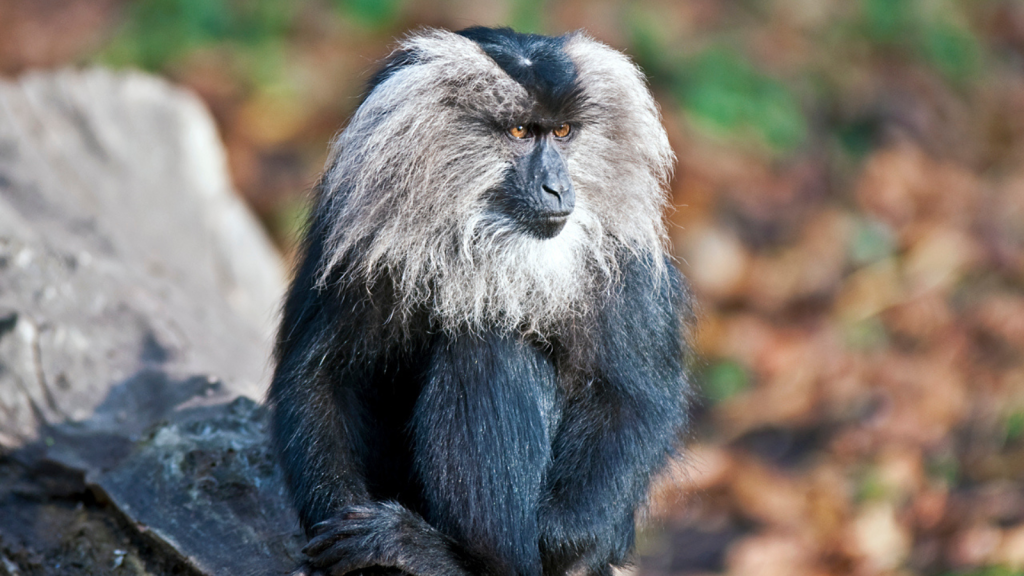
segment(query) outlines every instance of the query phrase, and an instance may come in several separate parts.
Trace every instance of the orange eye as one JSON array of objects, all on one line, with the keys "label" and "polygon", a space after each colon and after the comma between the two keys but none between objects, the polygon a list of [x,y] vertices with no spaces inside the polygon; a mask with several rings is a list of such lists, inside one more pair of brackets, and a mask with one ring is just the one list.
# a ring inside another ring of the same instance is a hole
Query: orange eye
[{"label": "orange eye", "polygon": [[528,134],[528,131],[526,127],[522,125],[519,125],[509,129],[509,133],[515,138],[520,139],[526,138]]},{"label": "orange eye", "polygon": [[559,126],[553,130],[553,133],[556,137],[561,138],[568,136],[571,131],[571,127],[569,123],[564,123]]}]

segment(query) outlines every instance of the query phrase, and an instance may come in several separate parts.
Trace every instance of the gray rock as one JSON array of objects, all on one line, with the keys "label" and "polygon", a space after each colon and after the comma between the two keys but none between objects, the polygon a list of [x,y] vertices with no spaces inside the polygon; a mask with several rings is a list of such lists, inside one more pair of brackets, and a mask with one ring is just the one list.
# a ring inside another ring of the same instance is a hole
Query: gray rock
[{"label": "gray rock", "polygon": [[205,574],[287,574],[299,564],[305,539],[301,536],[283,484],[266,441],[266,410],[245,397],[240,397],[227,406],[191,409],[171,423],[154,429],[133,447],[132,453],[115,467],[99,476],[94,483],[117,508],[182,555],[190,565]]},{"label": "gray rock", "polygon": [[[11,478],[38,478],[44,469],[78,478],[82,484],[59,482],[41,492],[40,502],[66,491],[90,506],[115,508],[125,538],[150,542],[138,549],[177,557],[159,565],[146,558],[146,574],[175,563],[201,574],[276,574],[296,564],[298,540],[296,522],[267,452],[262,411],[250,399],[261,399],[268,379],[271,335],[284,285],[281,260],[254,218],[230,187],[223,150],[210,116],[196,97],[145,74],[89,70],[30,75],[14,83],[0,82],[0,454],[18,466]],[[33,533],[0,523],[0,574],[13,567],[35,574],[30,564],[51,561],[44,551],[32,556]],[[0,517],[26,501],[14,487],[6,492],[0,466]],[[130,553],[120,549],[96,552],[91,558],[113,553],[118,570],[127,569]],[[68,573],[67,565],[40,573]]]}]

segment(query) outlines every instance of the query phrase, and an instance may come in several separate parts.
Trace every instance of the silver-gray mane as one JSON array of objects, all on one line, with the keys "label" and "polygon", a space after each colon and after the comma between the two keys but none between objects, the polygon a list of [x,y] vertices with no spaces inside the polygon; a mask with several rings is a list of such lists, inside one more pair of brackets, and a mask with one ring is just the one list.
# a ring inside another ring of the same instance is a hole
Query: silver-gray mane
[{"label": "silver-gray mane", "polygon": [[322,186],[321,211],[325,209],[330,233],[319,275],[320,288],[345,259],[343,282],[360,283],[371,289],[386,277],[393,283],[398,301],[394,319],[400,322],[426,307],[445,330],[496,328],[532,331],[543,335],[547,329],[588,312],[588,304],[617,278],[620,254],[632,253],[661,268],[666,235],[661,218],[674,159],[656,104],[639,69],[623,54],[578,32],[566,39],[565,51],[577,69],[579,86],[589,112],[565,154],[576,195],[576,207],[562,233],[545,241],[517,231],[512,223],[485,210],[485,196],[501,184],[514,155],[507,139],[466,119],[483,114],[514,122],[534,107],[532,97],[472,41],[449,31],[425,30],[406,38],[397,48],[417,54],[415,63],[398,69],[374,88],[333,143]]}]

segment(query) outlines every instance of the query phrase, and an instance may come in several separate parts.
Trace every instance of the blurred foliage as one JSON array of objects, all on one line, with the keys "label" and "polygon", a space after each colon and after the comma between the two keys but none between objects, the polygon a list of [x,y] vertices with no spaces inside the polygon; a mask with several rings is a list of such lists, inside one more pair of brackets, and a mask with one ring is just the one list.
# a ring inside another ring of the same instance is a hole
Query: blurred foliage
[{"label": "blurred foliage", "polygon": [[758,72],[743,56],[727,48],[713,48],[705,51],[683,65],[673,86],[673,93],[692,117],[709,130],[736,135],[742,138],[752,136],[763,139],[770,147],[785,151],[791,151],[804,141],[807,135],[806,119],[794,94],[781,82]]},{"label": "blurred foliage", "polygon": [[729,45],[712,46],[692,55],[686,55],[667,46],[666,33],[660,32],[656,15],[637,11],[631,15],[629,29],[633,51],[638,62],[648,73],[656,86],[664,86],[684,108],[699,128],[720,136],[749,140],[754,139],[783,152],[791,151],[804,142],[807,135],[807,122],[796,96],[784,83],[757,70],[744,55]]},{"label": "blurred foliage", "polygon": [[1004,424],[1005,430],[1005,436],[1007,441],[1017,441],[1024,438],[1024,412],[1013,412],[1007,416]]},{"label": "blurred foliage", "polygon": [[1024,576],[1024,571],[1018,569],[1014,569],[1004,566],[987,566],[975,570],[950,572],[943,576]]},{"label": "blurred foliage", "polygon": [[706,372],[701,381],[704,394],[712,403],[719,403],[743,391],[749,387],[749,376],[742,365],[734,361],[720,361],[711,366]]},{"label": "blurred foliage", "polygon": [[879,318],[872,317],[867,319],[847,324],[843,326],[844,330],[845,341],[848,347],[855,350],[875,350],[883,348],[887,346],[889,342],[888,334],[884,324]]},{"label": "blurred foliage", "polygon": [[932,456],[926,463],[926,473],[929,479],[941,483],[946,486],[956,486],[961,478],[960,464],[954,454],[948,453],[940,453]]},{"label": "blurred foliage", "polygon": [[129,64],[156,71],[194,50],[211,45],[225,43],[243,49],[265,51],[267,45],[278,45],[288,31],[294,14],[295,3],[276,0],[250,0],[243,2],[228,0],[142,0],[129,5],[126,23],[104,54],[105,60],[117,65]]},{"label": "blurred foliage", "polygon": [[958,23],[956,17],[964,15],[957,2],[947,0],[862,0],[863,24],[867,38],[882,48],[899,48],[921,57],[952,80],[965,81],[978,72],[981,64],[981,45],[969,28]]},{"label": "blurred foliage", "polygon": [[860,502],[875,501],[886,500],[892,496],[891,490],[880,478],[877,470],[871,469],[864,472],[858,483],[855,499]]},{"label": "blurred foliage", "polygon": [[[238,52],[256,64],[247,68],[250,77],[271,84],[283,73],[288,42],[295,40],[295,18],[313,0],[139,0],[128,5],[126,21],[116,36],[100,56],[101,60],[115,66],[130,65],[153,71],[160,71],[200,49],[219,47]],[[353,22],[358,26],[372,31],[384,30],[395,25],[405,0],[330,0],[336,17]]]},{"label": "blurred foliage", "polygon": [[269,231],[275,238],[303,238],[308,230],[309,220],[311,213],[311,205],[306,198],[301,197],[292,197],[284,201],[264,220]]},{"label": "blurred foliage", "polygon": [[[779,153],[791,154],[808,141],[808,107],[785,79],[763,71],[731,40],[710,45],[695,51],[679,45],[663,30],[657,14],[637,3],[630,3],[624,18],[632,50],[639,62],[650,72],[654,83],[665,87],[688,114],[697,128],[736,142],[758,142]],[[101,55],[102,61],[116,65],[132,65],[155,71],[164,70],[197,50],[215,46],[253,56],[243,68],[256,83],[271,83],[285,72],[288,44],[297,40],[295,26],[296,14],[318,7],[314,0],[139,0],[127,6],[125,23]],[[848,45],[865,39],[877,51],[898,53],[927,62],[953,81],[965,82],[978,72],[984,54],[981,44],[969,28],[962,24],[962,11],[956,3],[934,0],[862,0],[853,15],[836,21],[829,28],[847,31]],[[329,0],[335,14],[320,15],[340,19],[368,31],[383,32],[397,27],[408,4],[403,0]],[[509,0],[506,7],[507,24],[523,31],[547,32],[543,16],[548,8],[546,0]],[[837,130],[838,137],[854,154],[863,154],[871,147],[869,125],[855,123]]]},{"label": "blurred foliage", "polygon": [[543,16],[547,5],[547,0],[514,0],[512,3],[510,19],[507,24],[516,30],[521,32],[534,33],[547,33]]},{"label": "blurred foliage", "polygon": [[866,265],[883,259],[893,255],[896,248],[895,244],[896,239],[891,229],[882,222],[875,220],[863,219],[855,222],[855,227],[850,244],[850,258],[855,265]]},{"label": "blurred foliage", "polygon": [[908,31],[914,28],[918,20],[915,16],[915,10],[918,4],[917,0],[862,0],[861,5],[866,35],[874,42],[882,44],[897,44],[906,41]]},{"label": "blurred foliage", "polygon": [[333,0],[335,5],[342,15],[351,17],[363,25],[373,29],[383,29],[394,25],[397,20],[404,0]]}]

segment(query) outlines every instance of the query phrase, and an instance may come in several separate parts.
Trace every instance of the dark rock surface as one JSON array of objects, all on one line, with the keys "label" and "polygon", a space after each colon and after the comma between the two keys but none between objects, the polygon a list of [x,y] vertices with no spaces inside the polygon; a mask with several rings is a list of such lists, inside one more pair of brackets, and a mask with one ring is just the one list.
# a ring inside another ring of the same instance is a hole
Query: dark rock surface
[{"label": "dark rock surface", "polygon": [[266,411],[244,396],[227,405],[187,410],[172,422],[154,429],[135,445],[132,453],[115,467],[96,478],[94,484],[115,507],[136,523],[147,527],[149,533],[167,543],[203,574],[287,574],[298,565],[304,540],[300,535],[283,485],[265,439]]},{"label": "dark rock surface", "polygon": [[278,256],[251,215],[230,188],[223,151],[210,116],[196,98],[150,76],[94,70],[31,75],[13,83],[0,83],[0,574],[281,574],[295,566],[299,542],[296,522],[266,447],[263,411],[251,399],[261,399],[267,378],[270,335],[284,281]]}]

